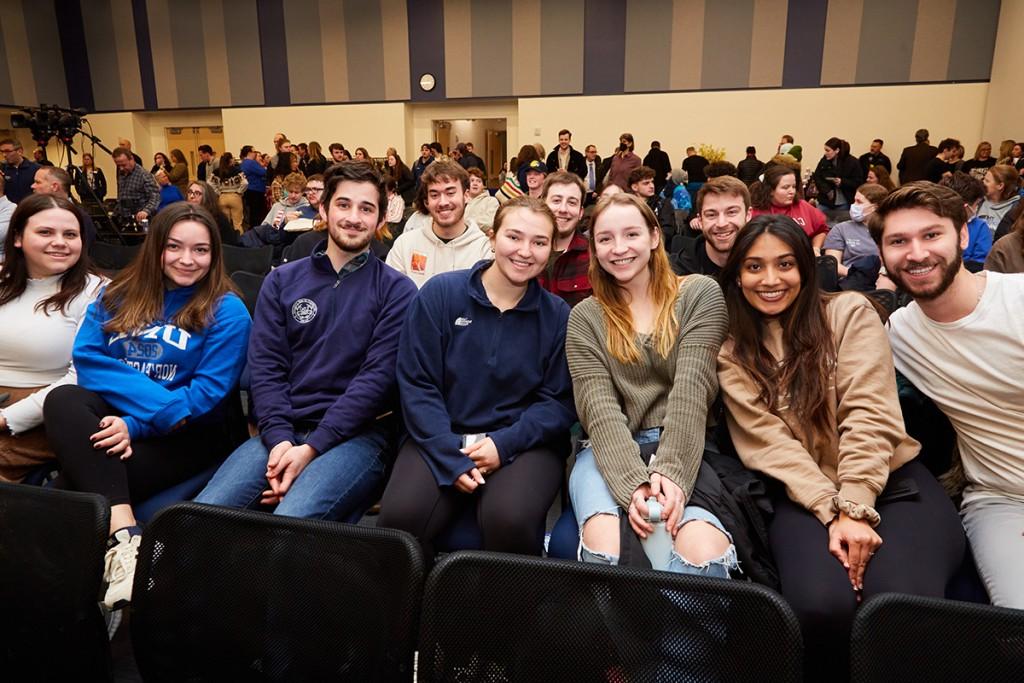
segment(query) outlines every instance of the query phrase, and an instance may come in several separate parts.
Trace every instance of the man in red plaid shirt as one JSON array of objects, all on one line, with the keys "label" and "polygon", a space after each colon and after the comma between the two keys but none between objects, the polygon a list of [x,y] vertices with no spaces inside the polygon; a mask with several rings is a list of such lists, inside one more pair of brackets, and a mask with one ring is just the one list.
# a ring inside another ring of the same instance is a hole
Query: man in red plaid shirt
[{"label": "man in red plaid shirt", "polygon": [[557,235],[547,268],[537,278],[541,287],[566,301],[572,307],[589,296],[592,292],[588,274],[590,256],[588,239],[576,231],[584,212],[585,186],[579,176],[572,172],[558,171],[548,175],[542,188],[541,198],[555,215]]}]

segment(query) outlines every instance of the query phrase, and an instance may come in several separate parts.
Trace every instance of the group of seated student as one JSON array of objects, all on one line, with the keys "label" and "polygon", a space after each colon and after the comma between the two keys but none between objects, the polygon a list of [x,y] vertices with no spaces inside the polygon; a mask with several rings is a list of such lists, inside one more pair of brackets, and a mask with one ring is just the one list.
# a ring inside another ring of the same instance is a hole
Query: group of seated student
[{"label": "group of seated student", "polygon": [[[742,573],[732,532],[703,501],[698,473],[714,438],[720,396],[729,435],[743,466],[766,477],[774,510],[767,529],[782,592],[800,619],[813,678],[843,662],[852,617],[862,599],[888,590],[940,597],[963,560],[966,530],[982,580],[994,604],[1023,608],[1024,457],[1020,448],[1024,392],[1012,368],[1024,367],[1024,277],[964,268],[969,202],[952,188],[919,181],[883,197],[870,185],[859,186],[841,247],[862,254],[865,224],[890,279],[914,300],[883,324],[869,299],[858,293],[824,294],[816,279],[815,242],[826,239],[813,212],[800,206],[793,169],[771,166],[752,194],[735,177],[714,177],[700,188],[696,204],[701,236],[672,264],[652,207],[635,193],[607,194],[595,206],[586,236],[579,231],[586,189],[578,175],[557,171],[546,176],[539,198],[523,196],[502,204],[487,235],[464,216],[470,177],[460,165],[440,159],[423,170],[417,201],[429,221],[398,237],[384,264],[372,249],[386,218],[387,197],[380,173],[370,164],[346,160],[327,169],[317,212],[322,229],[310,256],[282,265],[265,278],[252,321],[223,270],[219,225],[201,204],[174,203],[156,215],[137,260],[107,283],[92,275],[82,244],[80,215],[60,196],[24,199],[12,218],[0,280],[0,393],[12,394],[0,411],[0,477],[15,481],[40,462],[59,460],[58,487],[103,494],[112,505],[104,603],[114,608],[129,601],[140,531],[132,505],[211,467],[232,449],[223,414],[247,361],[252,414],[258,435],[234,449],[195,500],[352,523],[383,495],[378,525],[408,530],[429,550],[458,515],[474,514],[486,549],[541,554],[545,514],[562,485],[571,429],[578,419],[586,438],[569,477],[569,494],[580,531],[578,558],[593,563],[618,564],[625,526],[641,539],[653,533],[648,502],[656,499],[673,543],[668,571],[727,577]],[[918,458],[921,447],[904,429],[893,367],[950,417],[968,483],[960,513]]]}]

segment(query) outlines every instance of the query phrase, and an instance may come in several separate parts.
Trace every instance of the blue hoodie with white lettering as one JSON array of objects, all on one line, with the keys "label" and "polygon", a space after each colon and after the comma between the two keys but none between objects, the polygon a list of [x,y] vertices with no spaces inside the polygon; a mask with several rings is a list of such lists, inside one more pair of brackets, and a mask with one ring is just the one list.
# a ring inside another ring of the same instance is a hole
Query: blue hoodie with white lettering
[{"label": "blue hoodie with white lettering", "polygon": [[201,330],[187,331],[175,326],[172,318],[189,300],[196,288],[192,286],[164,291],[164,315],[136,334],[128,335],[103,331],[104,326],[111,317],[101,297],[90,306],[75,341],[72,355],[79,385],[99,395],[124,417],[132,440],[167,434],[184,419],[188,424],[211,422],[221,417],[219,407],[236,385],[244,364],[251,323],[247,308],[238,296],[227,293],[216,305],[212,321]]}]

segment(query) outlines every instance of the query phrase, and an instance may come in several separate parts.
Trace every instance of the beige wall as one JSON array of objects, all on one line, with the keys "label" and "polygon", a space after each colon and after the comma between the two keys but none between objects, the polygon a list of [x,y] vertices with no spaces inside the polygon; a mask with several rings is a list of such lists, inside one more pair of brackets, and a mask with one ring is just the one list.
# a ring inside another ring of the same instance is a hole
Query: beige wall
[{"label": "beige wall", "polygon": [[1024,26],[1024,1],[1002,1],[997,35],[983,128],[985,136],[998,148],[998,142],[1004,139],[1019,140],[1024,137],[1024,122],[1020,119],[1024,107],[1024,41],[1020,41],[1020,33]]},{"label": "beige wall", "polygon": [[805,163],[818,161],[824,141],[835,135],[849,141],[855,154],[863,153],[875,136],[886,141],[885,151],[896,160],[903,146],[913,144],[913,132],[919,128],[929,128],[933,142],[947,136],[957,137],[972,151],[981,136],[988,83],[870,87],[843,87],[820,89],[705,92],[562,98],[532,98],[519,100],[519,143],[539,141],[549,150],[557,141],[557,131],[565,126],[573,132],[574,147],[581,150],[588,144],[595,144],[603,158],[612,150],[622,132],[631,132],[635,137],[637,154],[645,155],[652,139],[657,139],[676,165],[683,158],[687,146],[707,143],[726,148],[727,158],[734,163],[743,158],[746,145],[756,145],[760,159],[770,158],[776,149],[781,134],[791,133],[804,148]]},{"label": "beige wall", "polygon": [[293,142],[317,140],[321,145],[326,156],[328,144],[338,141],[351,151],[360,146],[364,147],[374,156],[382,156],[388,146],[396,146],[406,159],[408,155],[401,149],[405,136],[406,119],[403,102],[378,104],[308,106],[273,108],[235,108],[222,110],[226,148],[237,155],[242,145],[252,144],[262,151],[273,151],[272,139],[276,132],[285,132]]},{"label": "beige wall", "polygon": [[[598,97],[523,98],[519,100],[469,101],[423,104],[394,103],[273,108],[240,108],[142,114],[91,114],[94,132],[112,149],[120,136],[128,136],[148,167],[153,153],[166,147],[164,128],[171,126],[224,125],[225,148],[236,154],[245,143],[269,151],[274,133],[284,130],[295,141],[318,140],[325,147],[336,140],[350,149],[363,145],[376,157],[394,145],[409,163],[417,156],[420,143],[433,139],[432,123],[435,119],[506,118],[509,155],[515,154],[521,144],[539,141],[549,151],[557,141],[557,131],[565,126],[572,130],[578,150],[593,142],[602,156],[608,154],[621,132],[633,132],[641,156],[646,153],[651,139],[659,139],[675,165],[681,160],[686,146],[707,142],[726,149],[729,161],[742,159],[746,145],[755,144],[762,160],[771,156],[782,133],[792,133],[804,147],[807,165],[817,161],[823,141],[834,135],[848,139],[856,155],[863,152],[875,136],[886,140],[886,152],[895,160],[919,127],[929,128],[933,142],[947,136],[959,137],[970,154],[984,132],[992,141],[1020,134],[1017,114],[1024,106],[1024,93],[1019,66],[1024,61],[1023,48],[1001,44],[997,49],[999,83],[946,84],[877,87],[644,94]],[[97,160],[111,180],[115,169],[109,157],[98,155]],[[992,106],[990,90],[1000,87],[997,106]]]}]

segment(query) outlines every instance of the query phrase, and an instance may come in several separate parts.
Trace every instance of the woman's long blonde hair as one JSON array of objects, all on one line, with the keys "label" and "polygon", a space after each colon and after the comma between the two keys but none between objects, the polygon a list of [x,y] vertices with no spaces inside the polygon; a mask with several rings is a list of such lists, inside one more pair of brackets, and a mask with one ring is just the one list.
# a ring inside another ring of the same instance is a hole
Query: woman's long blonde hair
[{"label": "woman's long blonde hair", "polygon": [[[632,206],[638,210],[652,233],[660,235],[660,227],[656,217],[648,205],[633,194],[619,193],[599,199],[591,218],[591,230],[589,276],[594,297],[602,308],[607,330],[605,344],[613,357],[625,364],[639,362],[641,355],[629,306],[629,295],[616,279],[601,267],[596,254],[596,229],[601,215],[612,205]],[[675,311],[679,279],[672,271],[662,239],[658,246],[652,250],[648,265],[650,279],[648,291],[657,313],[652,338],[654,348],[662,358],[668,358],[675,344],[678,334],[678,321]]]}]

